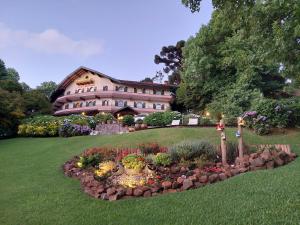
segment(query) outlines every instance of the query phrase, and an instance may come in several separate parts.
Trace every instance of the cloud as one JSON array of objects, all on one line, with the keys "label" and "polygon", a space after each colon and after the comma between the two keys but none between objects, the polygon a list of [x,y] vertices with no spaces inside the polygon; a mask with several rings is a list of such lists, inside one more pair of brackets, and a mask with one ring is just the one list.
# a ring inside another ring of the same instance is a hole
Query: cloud
[{"label": "cloud", "polygon": [[8,27],[4,24],[0,22],[0,48],[15,47],[21,47],[34,50],[34,51],[43,53],[52,54],[75,55],[73,56],[87,57],[95,55],[102,54],[103,46],[101,41],[96,39],[74,40],[62,33],[55,29],[47,29],[40,33],[36,33],[28,31],[20,30],[14,30]]}]

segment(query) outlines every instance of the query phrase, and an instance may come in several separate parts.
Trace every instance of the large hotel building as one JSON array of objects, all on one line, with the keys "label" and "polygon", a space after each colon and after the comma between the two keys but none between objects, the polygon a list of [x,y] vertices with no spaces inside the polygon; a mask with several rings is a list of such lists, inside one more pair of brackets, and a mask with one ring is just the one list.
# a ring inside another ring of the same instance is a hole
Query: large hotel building
[{"label": "large hotel building", "polygon": [[80,67],[65,78],[54,92],[51,97],[54,109],[54,115],[63,115],[83,113],[90,114],[95,114],[99,112],[109,112],[115,115],[123,114],[144,114],[164,111],[170,108],[170,103],[173,101],[174,97],[171,91],[174,86],[167,84],[162,84],[147,82],[140,82],[116,79],[94,70],[84,67]]}]

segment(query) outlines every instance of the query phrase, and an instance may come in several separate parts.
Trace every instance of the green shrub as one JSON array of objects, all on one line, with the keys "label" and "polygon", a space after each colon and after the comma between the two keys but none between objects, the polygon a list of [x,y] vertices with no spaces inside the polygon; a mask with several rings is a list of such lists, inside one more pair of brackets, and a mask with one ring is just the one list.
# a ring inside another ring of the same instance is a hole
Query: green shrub
[{"label": "green shrub", "polygon": [[217,152],[214,146],[212,145],[208,142],[204,140],[186,140],[174,145],[169,148],[169,151],[171,155],[172,160],[175,161],[179,162],[181,160],[192,160],[196,158],[201,156],[205,156],[209,160],[216,160],[217,156]]},{"label": "green shrub", "polygon": [[169,125],[171,124],[173,120],[180,120],[181,118],[181,113],[176,111],[168,111],[164,112],[163,118],[164,122],[165,125]]},{"label": "green shrub", "polygon": [[100,112],[102,113],[99,113],[95,115],[95,119],[96,123],[108,123],[106,122],[111,121],[115,120],[114,116],[110,113],[106,113]]},{"label": "green shrub", "polygon": [[156,165],[169,166],[171,163],[172,162],[171,157],[169,153],[157,153],[159,154],[155,155],[154,160],[154,162]]},{"label": "green shrub", "polygon": [[122,124],[123,126],[128,125],[126,126],[130,126],[134,124],[134,117],[131,115],[126,115],[123,117]]},{"label": "green shrub", "polygon": [[138,146],[142,154],[146,155],[151,154],[158,154],[156,153],[160,152],[160,146],[156,143],[144,143],[142,144],[141,144]]},{"label": "green shrub", "polygon": [[86,156],[81,156],[77,164],[78,166],[83,168],[90,167],[94,167],[99,164],[102,160],[101,154],[95,153],[97,154],[94,154]]},{"label": "green shrub", "polygon": [[228,141],[226,144],[226,154],[228,163],[232,164],[233,163],[234,163],[236,158],[237,158],[239,153],[238,150],[238,144],[235,142]]},{"label": "green shrub", "polygon": [[145,160],[143,156],[135,154],[129,154],[122,159],[122,163],[126,169],[132,169],[139,170],[143,168],[144,168],[145,164]]},{"label": "green shrub", "polygon": [[152,113],[148,115],[144,118],[144,123],[145,123],[149,126],[165,126],[164,117],[164,113],[162,112],[154,112],[156,113]]},{"label": "green shrub", "polygon": [[203,117],[199,118],[200,122],[199,120],[199,125],[204,126],[212,126],[216,125],[217,121],[214,120],[206,117]]}]

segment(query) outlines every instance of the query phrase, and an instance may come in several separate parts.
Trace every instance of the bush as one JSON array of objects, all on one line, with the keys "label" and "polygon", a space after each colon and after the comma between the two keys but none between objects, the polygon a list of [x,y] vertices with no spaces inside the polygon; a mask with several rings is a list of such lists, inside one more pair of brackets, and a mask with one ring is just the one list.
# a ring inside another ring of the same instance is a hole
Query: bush
[{"label": "bush", "polygon": [[85,135],[89,135],[91,132],[92,131],[90,127],[85,125],[71,124],[69,120],[64,120],[64,121],[63,125],[59,128],[59,136],[64,137],[81,136]]},{"label": "bush", "polygon": [[238,144],[235,142],[228,141],[226,144],[227,161],[231,164],[233,164],[234,163],[236,158],[237,158],[239,153],[238,150]]},{"label": "bush", "polygon": [[160,152],[160,146],[156,143],[145,143],[141,144],[138,146],[142,154],[146,155],[149,154],[156,154]]},{"label": "bush", "polygon": [[115,120],[114,116],[110,113],[99,113],[95,115],[95,119],[96,123],[108,123],[106,122],[111,121]]},{"label": "bush", "polygon": [[92,154],[94,155],[83,156],[82,155],[77,163],[77,166],[80,167],[84,168],[89,167],[93,167],[99,164],[102,160],[101,155],[99,154]]},{"label": "bush", "polygon": [[134,124],[134,117],[131,115],[126,115],[123,117],[122,124],[123,126],[128,125],[126,126],[130,126]]},{"label": "bush", "polygon": [[216,125],[217,121],[211,119],[206,117],[201,117],[199,123],[199,125],[204,126],[212,126]]},{"label": "bush", "polygon": [[168,111],[164,112],[157,112],[150,114],[144,118],[144,123],[145,123],[150,126],[158,126],[162,127],[171,124],[172,120],[176,120],[181,118],[181,114],[179,112],[175,111]]},{"label": "bush", "polygon": [[183,141],[170,147],[169,150],[172,160],[178,162],[182,160],[192,160],[201,156],[205,156],[209,160],[216,160],[217,156],[217,152],[214,146],[212,145],[208,142],[204,140],[191,140],[186,141]]},{"label": "bush", "polygon": [[172,162],[171,157],[169,153],[157,153],[159,154],[155,155],[154,160],[153,160],[156,165],[169,166],[171,163]]},{"label": "bush", "polygon": [[140,170],[144,168],[145,166],[145,160],[143,156],[135,154],[129,154],[122,159],[122,163],[125,168],[128,169]]},{"label": "bush", "polygon": [[268,118],[266,116],[258,115],[259,114],[255,111],[248,111],[250,112],[245,112],[242,117],[246,121],[246,125],[248,128],[252,128],[256,134],[257,133],[259,135],[265,135],[270,133],[271,131],[271,127],[268,122]]}]

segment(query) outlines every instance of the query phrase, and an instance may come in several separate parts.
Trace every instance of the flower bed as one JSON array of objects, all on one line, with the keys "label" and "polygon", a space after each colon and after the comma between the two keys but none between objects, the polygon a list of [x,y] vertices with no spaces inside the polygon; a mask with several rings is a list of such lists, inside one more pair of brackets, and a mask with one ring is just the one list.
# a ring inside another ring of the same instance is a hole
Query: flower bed
[{"label": "flower bed", "polygon": [[[83,154],[74,157],[63,165],[65,175],[79,179],[84,191],[91,196],[97,198],[110,201],[135,197],[148,197],[155,196],[167,193],[174,193],[197,188],[213,183],[224,180],[236,175],[250,171],[266,169],[272,169],[286,164],[294,160],[296,156],[294,153],[282,151],[273,146],[260,146],[255,153],[247,154],[241,159],[237,157],[233,165],[224,165],[217,161],[207,160],[205,153],[198,158],[186,160],[174,160],[171,153],[165,151],[166,148],[159,147],[162,152],[158,152],[156,144],[150,144],[149,148],[154,146],[156,153],[144,154],[143,156],[140,149],[113,149],[97,148],[87,149]],[[203,163],[194,163],[201,159]],[[172,150],[174,152],[177,147],[173,147]],[[197,146],[202,146],[198,142]],[[146,145],[141,145],[144,149]],[[147,152],[151,152],[147,147]],[[199,152],[204,152],[203,149]]]}]

